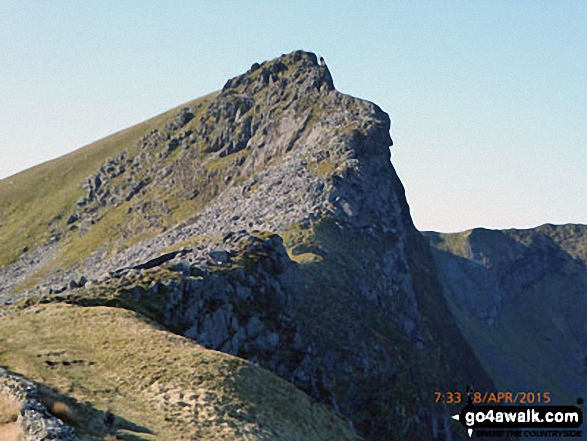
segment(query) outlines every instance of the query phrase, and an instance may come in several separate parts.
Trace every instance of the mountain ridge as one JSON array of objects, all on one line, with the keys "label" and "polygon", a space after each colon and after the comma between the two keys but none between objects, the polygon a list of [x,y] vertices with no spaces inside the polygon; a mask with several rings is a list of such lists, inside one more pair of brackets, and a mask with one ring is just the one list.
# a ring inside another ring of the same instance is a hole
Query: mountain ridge
[{"label": "mountain ridge", "polygon": [[[484,391],[494,384],[460,332],[442,294],[427,240],[413,226],[403,187],[390,162],[390,118],[375,104],[337,92],[326,64],[311,53],[297,51],[263,63],[255,63],[248,72],[227,82],[222,91],[165,114],[114,146],[100,163],[96,160],[59,201],[43,206],[51,214],[19,219],[18,207],[1,204],[4,220],[0,227],[4,263],[0,276],[7,281],[0,289],[6,320],[42,305],[68,304],[90,309],[102,307],[127,309],[209,349],[218,350],[256,363],[281,377],[351,421],[355,431],[369,439],[464,439],[466,434],[451,421],[448,408],[434,403],[434,391],[462,390],[467,384]],[[16,242],[19,253],[5,251]]]},{"label": "mountain ridge", "polygon": [[426,233],[434,248],[434,258],[440,270],[443,291],[453,314],[473,348],[500,388],[510,389],[550,391],[557,403],[572,403],[582,395],[587,385],[584,379],[587,364],[584,349],[587,336],[584,326],[586,305],[584,295],[587,288],[587,226],[579,224],[552,225],[545,224],[535,228],[498,230],[476,229],[454,234]]}]

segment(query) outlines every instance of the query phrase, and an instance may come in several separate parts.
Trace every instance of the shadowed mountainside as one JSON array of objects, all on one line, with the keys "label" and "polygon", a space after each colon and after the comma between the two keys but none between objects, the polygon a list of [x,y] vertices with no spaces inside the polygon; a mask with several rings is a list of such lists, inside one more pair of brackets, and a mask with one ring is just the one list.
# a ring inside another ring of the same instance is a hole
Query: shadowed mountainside
[{"label": "shadowed mountainside", "polygon": [[587,225],[547,225],[525,230],[496,230],[478,229],[456,234],[426,233],[434,247],[434,256],[437,263],[447,301],[465,336],[498,386],[503,390],[550,392],[555,403],[572,404],[587,391],[587,296]]}]

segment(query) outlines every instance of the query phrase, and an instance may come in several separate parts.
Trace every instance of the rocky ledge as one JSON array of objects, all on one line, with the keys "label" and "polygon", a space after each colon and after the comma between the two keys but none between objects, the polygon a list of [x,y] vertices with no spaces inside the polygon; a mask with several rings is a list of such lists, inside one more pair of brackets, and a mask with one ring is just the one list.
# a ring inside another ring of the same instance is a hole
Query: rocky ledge
[{"label": "rocky ledge", "polygon": [[311,53],[298,51],[253,66],[244,74],[228,81],[220,92],[190,103],[144,131],[93,163],[92,174],[75,182],[76,193],[46,225],[48,233],[14,262],[0,269],[0,277],[8,280],[0,292],[8,301],[25,303],[13,296],[41,296],[41,302],[63,301],[85,306],[117,306],[140,312],[173,331],[205,346],[257,362],[352,421],[355,430],[369,439],[460,439],[447,411],[431,402],[431,390],[458,390],[475,379],[474,387],[489,388],[493,386],[461,335],[442,295],[426,240],[413,227],[403,187],[390,162],[390,118],[376,104],[337,92],[326,64]]},{"label": "rocky ledge", "polygon": [[20,413],[16,422],[20,425],[22,441],[40,441],[44,440],[67,441],[74,441],[76,440],[73,428],[65,424],[59,419],[52,415],[41,402],[37,395],[37,385],[23,377],[0,368],[0,394],[10,400],[20,404]]}]

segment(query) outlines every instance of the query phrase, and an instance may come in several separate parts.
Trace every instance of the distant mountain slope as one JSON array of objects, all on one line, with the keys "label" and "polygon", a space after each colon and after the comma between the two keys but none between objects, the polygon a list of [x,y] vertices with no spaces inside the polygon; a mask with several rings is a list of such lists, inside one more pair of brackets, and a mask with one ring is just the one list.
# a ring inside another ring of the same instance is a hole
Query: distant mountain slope
[{"label": "distant mountain slope", "polygon": [[547,225],[525,230],[496,230],[478,229],[456,234],[426,233],[435,248],[434,253],[448,303],[464,334],[499,388],[515,391],[551,392],[553,401],[563,404],[574,404],[576,399],[585,395],[587,384],[587,225]]},{"label": "distant mountain slope", "polygon": [[467,384],[484,391],[494,385],[460,332],[442,294],[427,241],[413,227],[402,184],[390,163],[390,119],[376,104],[337,92],[327,65],[311,53],[297,51],[251,67],[250,71],[228,81],[220,92],[167,113],[148,124],[110,138],[117,141],[97,143],[92,161],[84,157],[90,147],[2,182],[0,238],[5,265],[0,270],[0,301],[9,320],[14,311],[47,303],[67,303],[91,309],[104,306],[133,310],[175,333],[192,339],[203,345],[259,364],[350,420],[358,434],[374,440],[464,439],[467,433],[449,417],[454,409],[435,403],[435,392],[462,390]]}]

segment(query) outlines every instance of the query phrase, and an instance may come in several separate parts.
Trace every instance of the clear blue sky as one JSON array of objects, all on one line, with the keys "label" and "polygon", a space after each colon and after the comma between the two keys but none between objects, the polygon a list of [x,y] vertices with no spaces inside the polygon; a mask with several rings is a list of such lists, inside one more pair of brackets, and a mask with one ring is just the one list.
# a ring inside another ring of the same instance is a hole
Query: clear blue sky
[{"label": "clear blue sky", "polygon": [[353,1],[225,1],[1,0],[0,5],[0,178],[60,155],[196,97],[221,88],[227,79],[248,69],[252,63],[302,48],[325,56],[338,90],[376,102],[392,116],[392,161],[405,186],[416,227],[450,232],[475,227],[528,227],[546,223],[587,222],[587,2],[583,0]]}]

